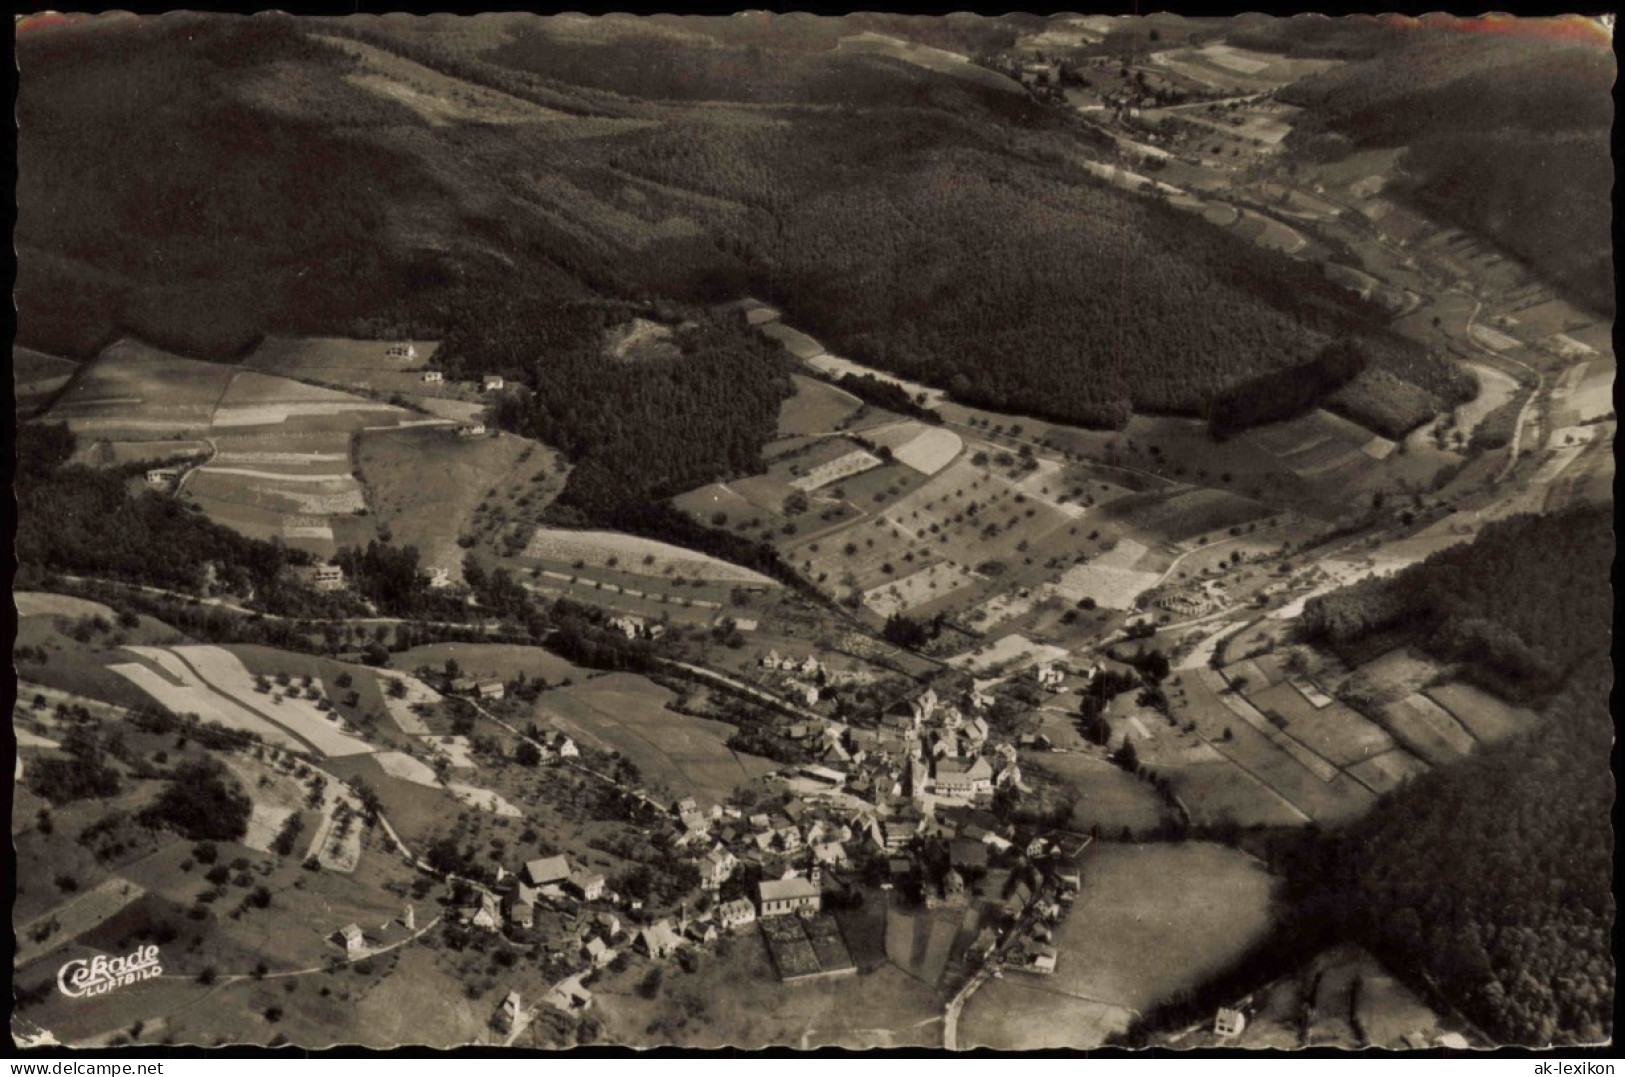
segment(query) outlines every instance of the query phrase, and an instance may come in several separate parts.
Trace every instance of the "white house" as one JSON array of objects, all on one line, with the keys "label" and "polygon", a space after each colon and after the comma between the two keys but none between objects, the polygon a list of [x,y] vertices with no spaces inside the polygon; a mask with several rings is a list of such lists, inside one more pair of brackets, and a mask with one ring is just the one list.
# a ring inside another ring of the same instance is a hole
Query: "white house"
[{"label": "white house", "polygon": [[754,923],[757,918],[756,909],[747,898],[740,898],[733,901],[721,903],[716,910],[717,920],[725,930],[731,930]]},{"label": "white house", "polygon": [[577,870],[568,877],[568,883],[585,901],[596,901],[603,895],[606,883],[605,877],[600,873]]},{"label": "white house", "polygon": [[334,938],[344,949],[348,956],[354,956],[365,952],[365,938],[361,928],[356,924],[352,923],[344,926],[335,933]]},{"label": "white house", "polygon": [[483,379],[483,390],[488,392],[501,390],[505,388],[505,379],[499,375],[486,375]]},{"label": "white house", "polygon": [[1214,1021],[1214,1034],[1227,1038],[1238,1036],[1243,1032],[1246,1026],[1246,1017],[1238,1010],[1222,1007],[1217,1010]]},{"label": "white house", "polygon": [[821,889],[806,878],[797,877],[788,879],[768,880],[759,883],[759,908],[761,917],[793,914],[805,910],[816,912],[821,909]]},{"label": "white house", "polygon": [[698,864],[702,885],[709,889],[716,889],[732,876],[738,865],[737,858],[723,846],[718,845],[700,859]]}]

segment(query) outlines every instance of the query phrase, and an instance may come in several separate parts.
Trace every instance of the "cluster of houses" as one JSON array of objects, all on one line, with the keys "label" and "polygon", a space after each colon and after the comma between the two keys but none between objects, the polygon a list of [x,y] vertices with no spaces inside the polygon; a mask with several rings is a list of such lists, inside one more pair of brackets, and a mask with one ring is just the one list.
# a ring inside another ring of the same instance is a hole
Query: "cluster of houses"
[{"label": "cluster of houses", "polygon": [[623,634],[628,640],[639,639],[655,640],[665,635],[667,626],[657,621],[651,621],[645,618],[631,615],[621,615],[611,618],[607,623],[608,627]]},{"label": "cluster of houses", "polygon": [[808,707],[816,705],[820,698],[820,685],[828,682],[829,673],[816,658],[810,655],[803,659],[779,655],[776,650],[771,650],[759,659],[759,666],[764,670],[785,675],[783,687]]},{"label": "cluster of houses", "polygon": [[[488,374],[483,376],[480,383],[482,392],[498,392],[506,389],[506,378],[500,375]],[[417,353],[413,346],[407,345],[392,345],[386,352],[392,358],[409,360],[416,358]],[[435,369],[424,369],[420,371],[421,381],[425,384],[445,384],[445,375],[443,371]]]}]

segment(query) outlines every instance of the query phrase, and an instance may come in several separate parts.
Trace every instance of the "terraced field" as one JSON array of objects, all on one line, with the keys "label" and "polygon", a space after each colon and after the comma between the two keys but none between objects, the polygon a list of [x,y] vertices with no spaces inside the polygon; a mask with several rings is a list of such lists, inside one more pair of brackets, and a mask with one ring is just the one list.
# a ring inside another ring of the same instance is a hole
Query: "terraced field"
[{"label": "terraced field", "polygon": [[1447,711],[1427,696],[1417,693],[1387,705],[1383,712],[1385,721],[1396,740],[1416,755],[1434,766],[1443,766],[1454,762],[1472,751],[1475,745],[1474,737]]}]

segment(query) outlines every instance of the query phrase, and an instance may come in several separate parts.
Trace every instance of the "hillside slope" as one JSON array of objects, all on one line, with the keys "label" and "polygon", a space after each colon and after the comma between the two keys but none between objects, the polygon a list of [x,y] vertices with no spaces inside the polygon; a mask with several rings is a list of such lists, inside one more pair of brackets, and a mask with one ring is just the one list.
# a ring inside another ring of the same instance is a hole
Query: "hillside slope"
[{"label": "hillside slope", "polygon": [[[1389,190],[1416,203],[1434,217],[1483,234],[1600,312],[1613,313],[1614,297],[1610,235],[1612,171],[1610,139],[1615,61],[1604,37],[1565,20],[1525,20],[1514,29],[1491,34],[1470,21],[1441,21],[1405,29],[1357,30],[1363,44],[1376,32],[1385,46],[1362,60],[1284,88],[1279,99],[1309,109],[1315,122],[1297,127],[1293,141],[1322,155],[1353,149],[1405,147],[1399,179]],[[1312,32],[1291,19],[1277,33]]]},{"label": "hillside slope", "polygon": [[33,32],[20,41],[22,153],[19,302],[23,340],[51,350],[82,355],[120,329],[186,354],[236,355],[260,332],[445,332],[466,296],[500,288],[542,307],[597,298],[713,303],[754,291],[855,358],[945,387],[969,402],[1098,426],[1122,424],[1130,409],[1201,414],[1219,390],[1258,373],[1304,363],[1330,340],[1379,332],[1381,316],[1307,267],[1096,180],[1079,164],[1094,142],[1069,116],[991,81],[839,47],[844,37],[877,32],[971,52],[1011,38],[1003,20],[676,20],[489,17],[481,20],[165,17]]}]

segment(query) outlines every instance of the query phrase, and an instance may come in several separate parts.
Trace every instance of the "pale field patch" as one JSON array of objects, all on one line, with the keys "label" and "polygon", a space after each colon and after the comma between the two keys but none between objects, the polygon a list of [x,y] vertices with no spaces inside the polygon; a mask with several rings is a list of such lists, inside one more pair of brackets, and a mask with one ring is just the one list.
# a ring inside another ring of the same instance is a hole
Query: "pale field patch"
[{"label": "pale field patch", "polygon": [[1485,363],[1467,362],[1468,366],[1479,383],[1479,392],[1475,399],[1457,407],[1455,413],[1455,424],[1465,434],[1469,434],[1490,414],[1511,400],[1518,390],[1518,383],[1514,378],[1500,370]]},{"label": "pale field patch", "polygon": [[430,735],[419,738],[429,749],[447,758],[451,766],[456,769],[477,769],[477,765],[472,757],[472,745],[466,736],[452,736]]},{"label": "pale field patch", "polygon": [[[549,529],[543,528],[532,536],[523,556],[572,564],[578,560],[591,567],[614,567],[626,572],[654,575],[669,568],[675,573],[693,578],[774,586],[775,580],[737,565],[669,544],[614,532]],[[643,558],[653,558],[652,564],[645,565]]]},{"label": "pale field patch", "polygon": [[965,619],[982,631],[989,630],[1007,621],[1026,615],[1048,595],[1047,589],[1033,590],[1012,590],[996,594],[967,614]]},{"label": "pale field patch", "polygon": [[1014,1049],[1093,1047],[1128,1024],[1134,1014],[1196,984],[1230,964],[1269,930],[1276,882],[1258,861],[1226,846],[1191,843],[1101,844],[1090,851],[1081,893],[1055,934],[1059,955],[1054,975],[1037,977],[1011,972],[981,988],[966,1004],[959,1031],[960,1046]]},{"label": "pale field patch", "polygon": [[1475,746],[1475,739],[1450,713],[1426,695],[1417,693],[1384,707],[1384,717],[1395,738],[1425,761],[1434,765],[1446,765],[1471,752]]},{"label": "pale field patch", "polygon": [[790,480],[788,485],[804,492],[810,492],[881,465],[881,461],[867,450],[857,449],[815,467],[803,476]]},{"label": "pale field patch", "polygon": [[568,115],[479,84],[458,79],[395,54],[347,38],[317,35],[317,39],[338,47],[360,60],[363,70],[345,76],[347,81],[411,108],[433,127],[459,123],[507,124],[569,120]]},{"label": "pale field patch", "polygon": [[1054,593],[1074,603],[1089,596],[1100,606],[1119,610],[1131,609],[1136,598],[1159,582],[1162,574],[1132,568],[1147,551],[1147,546],[1133,539],[1121,538],[1111,550],[1082,565],[1073,565],[1050,587]]},{"label": "pale field patch", "polygon": [[421,761],[403,752],[395,751],[383,751],[375,754],[373,758],[386,773],[393,777],[427,787],[439,788],[441,784],[435,775],[433,768]]},{"label": "pale field patch", "polygon": [[103,617],[111,622],[116,616],[115,612],[104,604],[76,597],[42,592],[13,592],[13,600],[18,610],[19,617],[44,616],[80,618],[85,617]]},{"label": "pale field patch", "polygon": [[928,475],[934,475],[950,464],[958,455],[963,447],[962,439],[956,434],[944,428],[909,420],[889,426],[865,431],[865,438],[891,450],[895,459],[909,467]]},{"label": "pale field patch", "polygon": [[964,566],[952,561],[939,561],[882,586],[869,589],[864,596],[864,605],[881,616],[887,617],[899,612],[905,612],[939,599],[955,591],[978,582],[983,578]]},{"label": "pale field patch", "polygon": [[1484,324],[1475,322],[1470,329],[1470,335],[1479,343],[1496,352],[1501,352],[1511,350],[1521,346],[1521,341]]},{"label": "pale field patch", "polygon": [[109,665],[109,669],[129,680],[163,706],[178,714],[195,714],[204,722],[215,722],[225,727],[254,733],[269,743],[297,751],[305,751],[309,747],[277,725],[214,691],[183,667],[178,674],[168,669],[165,660],[174,660],[168,653],[156,648],[131,648],[126,648],[167,667],[166,671],[184,681],[179,685],[153,671],[150,667],[136,663]]},{"label": "pale field patch", "polygon": [[[317,708],[314,700],[286,695],[277,703],[255,691],[255,678],[236,655],[222,648],[208,645],[175,647],[173,652],[183,658],[211,688],[284,727],[328,756],[339,756],[372,753],[373,749],[368,743],[344,732],[338,720]],[[319,681],[313,681],[313,686],[319,690],[323,687]]]},{"label": "pale field patch", "polygon": [[212,424],[215,428],[230,427],[277,425],[288,423],[289,418],[315,416],[334,416],[362,412],[374,412],[399,417],[409,416],[411,412],[386,404],[363,400],[358,403],[326,401],[292,402],[218,407],[213,413]]},{"label": "pale field patch", "polygon": [[1006,667],[1000,672],[1008,672],[1064,658],[1069,654],[1064,648],[1035,642],[1019,634],[1010,634],[949,659],[948,664],[954,667],[980,673]]},{"label": "pale field patch", "polygon": [[389,694],[387,683],[380,683],[379,687],[389,714],[400,729],[408,735],[421,736],[430,734],[430,728],[412,708],[416,704],[432,704],[440,702],[443,697],[419,679],[410,675],[390,670],[376,670],[375,677],[381,682],[398,682],[405,686],[405,697],[395,698]]},{"label": "pale field patch", "polygon": [[[259,852],[268,852],[288,818],[305,808],[306,788],[296,779],[247,756],[233,753],[222,753],[219,758],[238,780],[253,802],[247,830],[240,843]],[[261,784],[262,779],[269,779],[265,784]]]},{"label": "pale field patch", "polygon": [[1379,795],[1388,792],[1430,769],[1426,763],[1403,748],[1396,747],[1392,750],[1376,755],[1347,768],[1348,774]]},{"label": "pale field patch", "polygon": [[1267,69],[1274,61],[1274,57],[1256,55],[1247,50],[1225,45],[1211,45],[1198,50],[1198,54],[1208,61],[1230,70],[1249,75],[1254,75]]},{"label": "pale field patch", "polygon": [[482,811],[505,817],[518,818],[523,817],[520,810],[498,794],[493,791],[465,784],[452,782],[445,787],[461,802]]}]

